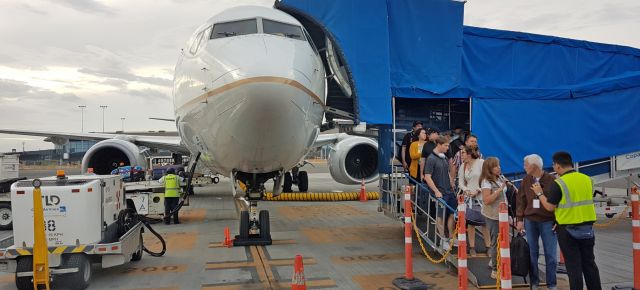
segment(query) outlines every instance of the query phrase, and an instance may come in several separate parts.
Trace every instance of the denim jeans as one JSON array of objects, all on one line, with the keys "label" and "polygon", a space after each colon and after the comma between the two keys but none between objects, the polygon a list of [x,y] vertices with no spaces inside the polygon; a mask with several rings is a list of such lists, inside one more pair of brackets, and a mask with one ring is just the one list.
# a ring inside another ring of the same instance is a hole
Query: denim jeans
[{"label": "denim jeans", "polygon": [[538,261],[539,253],[539,238],[542,238],[542,241],[544,250],[546,269],[546,279],[547,287],[557,286],[556,272],[557,266],[557,250],[558,240],[556,235],[552,229],[554,221],[542,222],[531,221],[525,217],[525,222],[526,238],[528,242],[530,251],[530,273],[531,285],[539,285],[539,279]]},{"label": "denim jeans", "polygon": [[497,252],[499,229],[499,220],[495,220],[485,217],[486,225],[490,234],[491,245],[490,246],[487,253],[490,258],[493,271],[496,271],[499,261],[497,261]]}]

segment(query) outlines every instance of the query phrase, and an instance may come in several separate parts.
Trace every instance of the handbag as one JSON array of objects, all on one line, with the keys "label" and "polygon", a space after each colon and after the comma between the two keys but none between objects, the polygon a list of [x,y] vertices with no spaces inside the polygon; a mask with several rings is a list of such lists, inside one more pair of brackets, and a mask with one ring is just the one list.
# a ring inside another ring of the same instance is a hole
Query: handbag
[{"label": "handbag", "polygon": [[467,198],[470,200],[467,202],[465,202],[466,206],[465,218],[468,225],[476,226],[480,226],[485,225],[485,217],[482,215],[481,210],[481,206],[478,204],[474,202],[472,198]]}]

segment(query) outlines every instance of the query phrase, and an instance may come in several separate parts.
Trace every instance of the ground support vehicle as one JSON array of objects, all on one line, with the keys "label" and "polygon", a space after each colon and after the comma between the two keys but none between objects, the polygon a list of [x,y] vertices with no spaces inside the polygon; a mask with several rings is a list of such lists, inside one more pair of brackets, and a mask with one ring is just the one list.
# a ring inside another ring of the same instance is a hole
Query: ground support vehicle
[{"label": "ground support vehicle", "polygon": [[[45,234],[49,254],[48,261],[53,285],[74,289],[85,289],[89,284],[92,274],[91,263],[99,263],[103,269],[142,259],[144,248],[142,238],[143,224],[137,217],[134,209],[126,208],[124,200],[124,188],[120,176],[79,175],[66,177],[60,174],[58,177],[42,178],[41,182],[43,219],[45,224]],[[33,289],[34,217],[33,204],[34,180],[25,180],[14,183],[11,189],[12,209],[15,214],[16,225],[10,246],[0,249],[0,271],[16,273],[16,285],[18,289]]]}]

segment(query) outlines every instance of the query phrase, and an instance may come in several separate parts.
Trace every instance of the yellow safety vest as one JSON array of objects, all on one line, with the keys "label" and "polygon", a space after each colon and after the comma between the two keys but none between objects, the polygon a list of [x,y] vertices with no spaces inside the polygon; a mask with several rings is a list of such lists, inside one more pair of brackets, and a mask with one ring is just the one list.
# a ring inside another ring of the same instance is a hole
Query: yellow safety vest
[{"label": "yellow safety vest", "polygon": [[596,217],[595,206],[593,200],[593,186],[592,181],[588,175],[576,172],[572,172],[564,175],[554,181],[559,185],[562,192],[562,197],[555,211],[555,217],[558,224],[563,225],[580,224],[580,223],[596,221]]},{"label": "yellow safety vest", "polygon": [[179,197],[179,185],[178,176],[173,174],[169,174],[164,177],[165,189],[165,197]]}]

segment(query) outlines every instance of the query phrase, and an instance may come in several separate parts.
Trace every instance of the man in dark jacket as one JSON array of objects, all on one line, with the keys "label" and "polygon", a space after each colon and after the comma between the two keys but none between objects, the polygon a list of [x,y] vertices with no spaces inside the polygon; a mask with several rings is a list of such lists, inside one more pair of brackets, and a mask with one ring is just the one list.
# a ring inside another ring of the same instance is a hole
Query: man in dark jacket
[{"label": "man in dark jacket", "polygon": [[530,269],[531,289],[538,289],[539,279],[538,261],[539,253],[539,238],[542,238],[545,258],[546,270],[546,278],[547,288],[553,290],[557,289],[556,269],[557,265],[557,237],[554,231],[554,213],[545,209],[531,187],[537,183],[543,188],[550,188],[554,182],[555,178],[543,170],[543,161],[541,157],[535,153],[524,158],[524,168],[527,174],[524,178],[517,193],[516,209],[517,225],[517,229],[520,231],[526,230],[526,237],[529,245],[530,255]]}]

